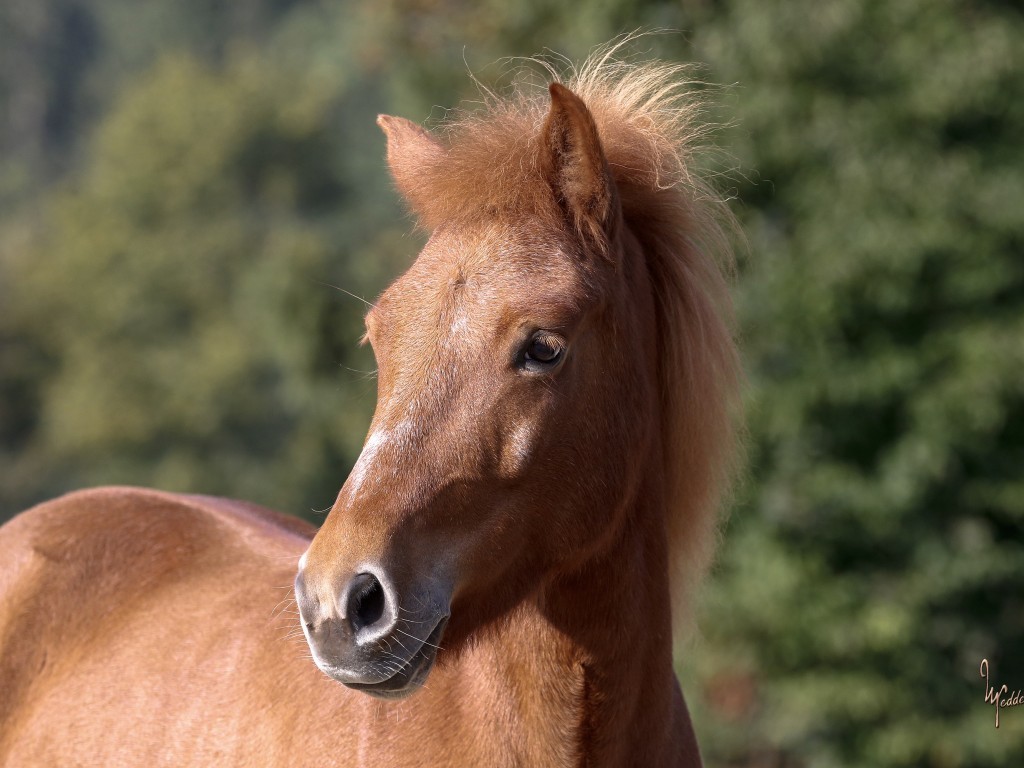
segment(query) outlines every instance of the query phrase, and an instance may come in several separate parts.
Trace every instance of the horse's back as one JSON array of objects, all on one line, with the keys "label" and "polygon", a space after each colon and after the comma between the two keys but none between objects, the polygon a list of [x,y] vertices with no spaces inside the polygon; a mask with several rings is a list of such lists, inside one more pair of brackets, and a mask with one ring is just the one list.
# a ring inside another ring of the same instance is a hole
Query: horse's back
[{"label": "horse's back", "polygon": [[287,637],[297,624],[288,607],[297,560],[314,530],[300,521],[240,502],[127,488],[104,488],[70,494],[27,511],[0,528],[0,761],[6,764],[180,764],[188,762],[239,764],[289,763],[278,751],[290,742],[284,735],[295,715],[274,705],[281,690],[308,687],[311,696],[334,694],[339,687],[321,679],[307,660],[301,638]]}]

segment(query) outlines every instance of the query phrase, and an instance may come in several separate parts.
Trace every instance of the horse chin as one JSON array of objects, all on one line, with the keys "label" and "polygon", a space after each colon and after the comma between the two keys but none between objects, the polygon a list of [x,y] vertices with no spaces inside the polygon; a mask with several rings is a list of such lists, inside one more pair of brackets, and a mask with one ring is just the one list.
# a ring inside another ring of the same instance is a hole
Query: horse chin
[{"label": "horse chin", "polygon": [[406,698],[422,687],[434,664],[447,621],[447,617],[440,620],[434,629],[406,664],[390,678],[379,682],[366,684],[354,682],[342,681],[348,688],[362,692],[381,699],[392,700]]}]

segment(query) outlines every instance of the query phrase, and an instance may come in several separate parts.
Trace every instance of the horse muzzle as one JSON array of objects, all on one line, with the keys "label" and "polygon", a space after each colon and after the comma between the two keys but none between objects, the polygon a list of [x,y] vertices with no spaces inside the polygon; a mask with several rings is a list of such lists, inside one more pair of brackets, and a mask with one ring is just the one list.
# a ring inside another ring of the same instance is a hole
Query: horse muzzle
[{"label": "horse muzzle", "polygon": [[381,569],[366,568],[349,579],[335,599],[323,598],[320,590],[310,587],[301,567],[295,581],[295,592],[302,628],[316,664],[325,674],[351,688],[382,698],[403,698],[422,686],[434,664],[449,616],[450,592],[435,585],[410,591],[404,605],[391,581]]}]

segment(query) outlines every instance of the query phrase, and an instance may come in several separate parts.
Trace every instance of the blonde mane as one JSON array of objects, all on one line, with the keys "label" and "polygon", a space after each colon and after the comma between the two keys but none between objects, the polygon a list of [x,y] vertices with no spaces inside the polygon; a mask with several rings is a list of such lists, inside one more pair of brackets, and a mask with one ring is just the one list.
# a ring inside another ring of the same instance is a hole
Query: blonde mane
[{"label": "blonde mane", "polygon": [[[624,38],[595,52],[583,64],[563,72],[541,60],[547,80],[554,79],[574,91],[591,110],[622,203],[625,222],[640,241],[656,293],[661,404],[674,615],[677,627],[690,617],[693,592],[708,569],[715,549],[719,516],[738,462],[740,366],[733,334],[732,306],[726,277],[734,264],[729,238],[735,226],[727,205],[694,168],[694,154],[703,144],[708,127],[701,121],[702,107],[688,67],[667,62],[636,63],[616,57],[631,38]],[[547,88],[520,78],[508,95],[485,91],[482,109],[456,113],[441,125],[447,148],[436,161],[416,168],[414,182],[402,191],[426,228],[495,211],[515,212],[547,210],[550,193],[537,166],[539,134],[550,106]]]}]

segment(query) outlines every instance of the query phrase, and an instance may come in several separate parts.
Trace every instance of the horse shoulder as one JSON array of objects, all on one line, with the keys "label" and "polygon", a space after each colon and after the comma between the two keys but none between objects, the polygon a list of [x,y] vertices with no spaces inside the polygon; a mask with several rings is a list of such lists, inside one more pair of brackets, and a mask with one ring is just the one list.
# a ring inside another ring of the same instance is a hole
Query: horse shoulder
[{"label": "horse shoulder", "polygon": [[83,600],[105,604],[114,592],[122,601],[135,593],[143,593],[163,583],[168,575],[181,574],[186,567],[192,577],[214,567],[222,569],[233,562],[241,564],[257,559],[296,555],[304,549],[315,530],[304,522],[247,503],[211,497],[182,495],[131,487],[107,487],[74,492],[31,508],[0,528],[0,594],[7,600],[28,590],[54,607],[68,603],[80,609]]},{"label": "horse shoulder", "polygon": [[[172,682],[152,680],[153,669],[164,662],[153,653],[156,634],[179,633],[187,642],[164,639],[164,655],[180,647],[192,654],[195,636],[212,645],[210,619],[234,609],[238,623],[250,615],[257,619],[251,650],[268,633],[285,634],[275,624],[286,624],[289,617],[274,613],[273,601],[287,601],[296,562],[313,532],[312,526],[249,504],[207,497],[177,495],[140,489],[115,487],[76,492],[32,508],[0,528],[0,691],[0,756],[27,749],[36,758],[45,745],[24,743],[27,734],[43,734],[53,722],[62,702],[93,697],[97,688],[117,689],[126,674],[141,673],[140,683],[174,688]],[[125,674],[116,663],[148,653],[153,662],[148,680],[142,663],[131,665]],[[84,669],[101,670],[91,676],[89,691],[83,689]],[[78,738],[90,741],[76,724]]]}]

